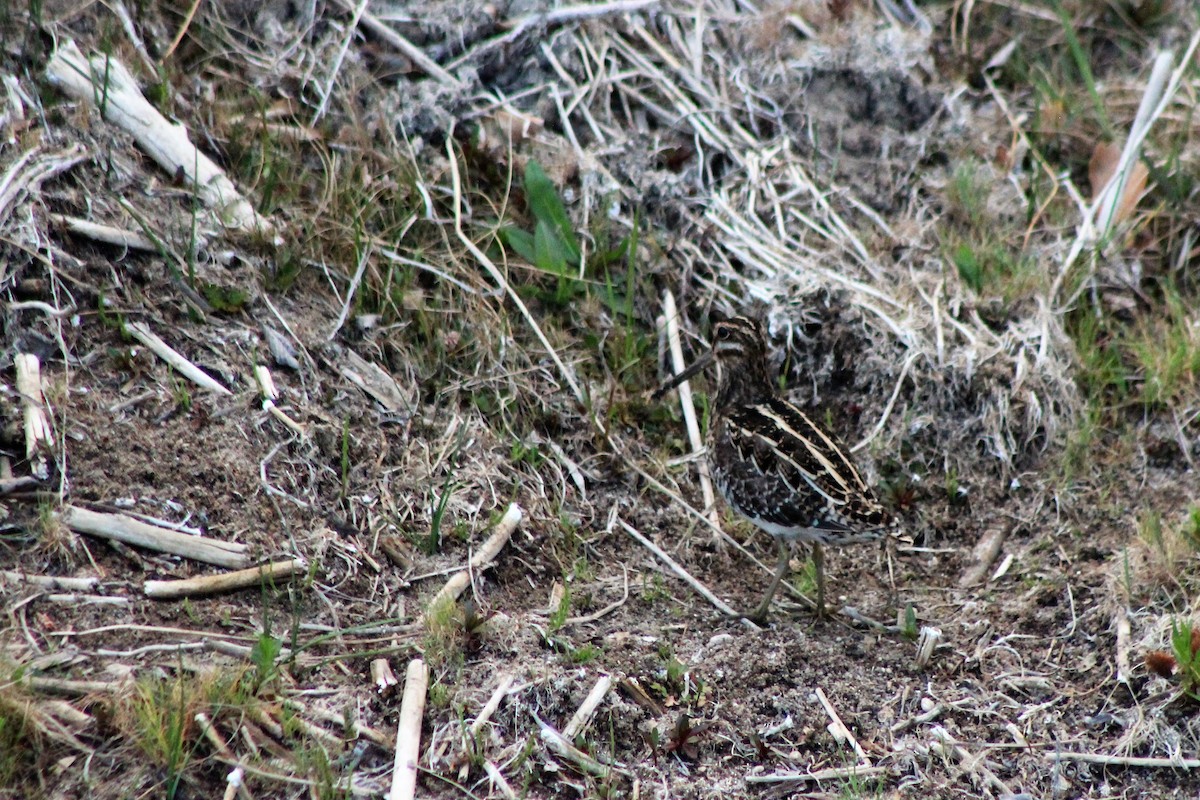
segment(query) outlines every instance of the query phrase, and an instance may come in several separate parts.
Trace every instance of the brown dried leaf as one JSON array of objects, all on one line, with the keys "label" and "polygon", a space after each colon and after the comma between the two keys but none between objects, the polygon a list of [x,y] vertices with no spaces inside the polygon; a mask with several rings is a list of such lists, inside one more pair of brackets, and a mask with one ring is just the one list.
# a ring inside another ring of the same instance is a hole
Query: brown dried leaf
[{"label": "brown dried leaf", "polygon": [[[1091,187],[1091,198],[1094,203],[1101,192],[1112,178],[1119,164],[1122,149],[1114,143],[1097,143],[1089,163],[1089,180]],[[1138,201],[1145,190],[1149,174],[1146,166],[1139,161],[1133,164],[1112,223],[1117,224],[1129,217],[1135,209]]]}]

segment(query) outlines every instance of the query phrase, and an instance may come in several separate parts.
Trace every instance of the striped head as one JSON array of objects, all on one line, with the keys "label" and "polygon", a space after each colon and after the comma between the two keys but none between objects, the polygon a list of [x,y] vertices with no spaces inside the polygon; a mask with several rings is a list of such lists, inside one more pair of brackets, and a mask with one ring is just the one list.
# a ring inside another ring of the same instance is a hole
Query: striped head
[{"label": "striped head", "polygon": [[767,371],[768,363],[765,339],[761,325],[756,320],[740,316],[716,323],[713,330],[712,354],[718,364],[719,384],[717,399],[717,409],[726,409],[734,405],[759,402],[773,396],[775,391]]},{"label": "striped head", "polygon": [[767,372],[767,360],[765,339],[760,324],[754,320],[739,316],[714,324],[711,349],[687,368],[660,386],[651,396],[656,399],[671,389],[705,369],[715,361],[718,368],[717,410],[725,410],[737,403],[755,403],[774,396],[774,390]]},{"label": "striped head", "polygon": [[713,333],[713,355],[723,364],[732,366],[749,361],[760,362],[765,360],[766,354],[763,331],[759,323],[749,318],[740,316],[716,323]]}]

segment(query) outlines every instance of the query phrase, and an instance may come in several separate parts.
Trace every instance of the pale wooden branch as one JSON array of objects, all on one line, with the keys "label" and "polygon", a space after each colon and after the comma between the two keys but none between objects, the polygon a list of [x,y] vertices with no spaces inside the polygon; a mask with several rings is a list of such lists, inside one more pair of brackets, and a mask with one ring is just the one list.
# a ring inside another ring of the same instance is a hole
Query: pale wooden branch
[{"label": "pale wooden branch", "polygon": [[922,713],[908,719],[893,724],[889,729],[892,734],[900,733],[914,726],[932,721],[942,714],[945,710],[945,706],[928,698],[923,698],[921,702],[923,711]]},{"label": "pale wooden branch", "polygon": [[539,727],[540,737],[549,750],[557,755],[570,761],[584,771],[603,779],[607,778],[613,770],[624,772],[621,768],[614,765],[606,764],[590,756],[570,743],[563,735],[541,719],[533,715]]},{"label": "pale wooden branch", "polygon": [[1001,550],[1012,526],[990,528],[977,543],[973,552],[973,563],[962,575],[959,582],[960,587],[967,588],[981,583]]},{"label": "pale wooden branch", "polygon": [[202,576],[181,580],[163,581],[149,580],[144,583],[144,596],[154,599],[173,599],[229,592],[283,580],[297,574],[304,574],[308,565],[303,559],[291,559],[228,573]]},{"label": "pale wooden branch", "polygon": [[99,587],[100,579],[96,577],[75,578],[58,576],[27,574],[19,572],[6,570],[0,570],[0,579],[16,582],[25,583],[49,590],[56,590],[72,592],[87,592],[94,591]]},{"label": "pale wooden branch", "polygon": [[246,545],[183,534],[139,521],[122,514],[101,513],[73,506],[68,506],[56,514],[61,522],[77,532],[117,541],[155,551],[162,552],[233,569],[241,569],[248,566],[249,558],[246,554]]},{"label": "pale wooden branch", "polygon": [[754,630],[760,630],[759,626],[752,621],[739,614],[714,594],[708,588],[689,573],[660,548],[635,529],[622,520],[618,520],[618,524],[633,538],[649,550],[695,591],[720,611],[728,616],[739,618],[742,624]]},{"label": "pale wooden branch", "polygon": [[167,344],[143,323],[130,323],[125,325],[126,332],[138,340],[181,375],[204,389],[224,395],[232,395],[231,391],[218,382]]},{"label": "pale wooden branch", "polygon": [[504,796],[508,800],[518,800],[518,795],[509,784],[497,766],[491,760],[486,760],[483,765],[485,772],[494,785]]},{"label": "pale wooden branch", "polygon": [[[252,647],[218,639],[206,639],[196,644],[209,651],[248,661],[253,661],[257,658],[253,647]],[[297,658],[289,647],[281,648],[277,657],[278,661],[288,661],[295,660],[303,662],[306,656],[301,655]]]},{"label": "pale wooden branch", "polygon": [[283,707],[292,713],[289,719],[289,724],[296,726],[307,736],[328,746],[338,746],[343,742],[340,736],[320,726],[308,721],[308,716],[314,714],[305,704],[295,699],[284,699]]},{"label": "pale wooden branch", "polygon": [[1113,756],[1104,754],[1063,752],[1047,752],[1042,757],[1047,761],[1056,761],[1061,760],[1091,763],[1113,766],[1180,769],[1200,769],[1200,759],[1188,758]]},{"label": "pale wooden branch", "polygon": [[204,203],[216,211],[223,224],[233,229],[248,232],[270,232],[273,224],[260,216],[218,166],[192,143],[184,126],[167,120],[143,96],[135,78],[121,62],[107,55],[97,55],[87,59],[72,40],[66,40],[55,52],[46,67],[47,79],[70,97],[98,109],[103,118],[130,134],[138,145],[171,176],[182,175],[186,184],[194,188]]},{"label": "pale wooden branch", "polygon": [[38,478],[31,476],[0,478],[0,495],[36,488],[41,482]]},{"label": "pale wooden branch", "polygon": [[302,438],[307,438],[307,432],[303,426],[277,407],[275,401],[279,396],[269,369],[264,365],[254,365],[254,374],[263,398],[262,408],[273,416],[288,428]]},{"label": "pale wooden branch", "polygon": [[[222,736],[204,712],[199,712],[194,715],[194,719],[203,734],[220,756],[228,762],[237,763],[238,759]],[[228,780],[227,784],[226,797],[234,791],[244,800],[253,800],[253,796],[242,780]]]},{"label": "pale wooden branch", "polygon": [[21,403],[23,411],[26,456],[33,472],[38,478],[45,480],[49,475],[49,466],[44,454],[44,449],[52,447],[54,442],[53,430],[45,410],[45,403],[41,387],[40,364],[36,355],[25,353],[18,353],[14,359],[17,390],[21,396]]},{"label": "pale wooden branch", "polygon": [[471,556],[468,567],[452,576],[430,601],[429,608],[434,608],[448,599],[454,600],[458,598],[470,583],[470,577],[473,571],[477,571],[492,561],[504,547],[522,520],[523,512],[519,506],[514,503],[509,506],[490,537]]},{"label": "pale wooden branch", "polygon": [[60,603],[67,605],[116,605],[127,606],[130,602],[129,597],[72,593],[52,593],[43,596],[46,601]]},{"label": "pale wooden branch", "polygon": [[851,731],[847,728],[821,688],[817,687],[814,693],[820,703],[832,721],[827,727],[828,732],[840,743],[844,742],[849,743],[862,765],[868,768],[872,766],[871,761]]},{"label": "pale wooden branch", "polygon": [[[463,86],[462,82],[439,65],[422,51],[376,16],[367,11],[361,14],[359,23],[410,60],[423,72],[450,87],[459,88]],[[336,0],[344,9],[352,13],[356,11],[356,5],[350,0]]]},{"label": "pale wooden branch", "polygon": [[396,751],[392,784],[387,800],[412,800],[415,794],[420,746],[422,721],[429,676],[428,668],[422,659],[414,659],[408,665],[397,730]]},{"label": "pale wooden branch", "polygon": [[123,680],[103,681],[74,680],[53,678],[38,676],[28,676],[23,679],[30,690],[39,692],[72,696],[81,696],[119,691],[127,687],[127,682]]},{"label": "pale wooden branch", "polygon": [[583,702],[563,729],[562,734],[567,740],[574,740],[586,727],[597,709],[607,696],[612,686],[613,681],[611,676],[603,675],[597,681]]},{"label": "pale wooden branch", "polygon": [[985,764],[982,757],[972,754],[960,745],[944,727],[937,725],[932,729],[935,741],[931,747],[958,763],[971,777],[973,782],[981,782],[987,787],[1004,795],[1012,794],[1008,788]]},{"label": "pale wooden branch", "polygon": [[[49,154],[41,155],[38,146],[30,149],[14,160],[11,165],[0,177],[0,223],[4,222],[19,200],[28,195],[36,193],[44,181],[70,169],[88,158],[88,152],[80,145],[76,145],[68,149]],[[0,266],[0,278],[5,274],[4,268]]]},{"label": "pale wooden branch", "polygon": [[71,234],[101,243],[132,250],[151,252],[158,252],[158,246],[143,234],[93,222],[61,214],[51,214],[50,218],[53,224]]},{"label": "pale wooden branch", "polygon": [[761,775],[750,775],[745,778],[747,783],[760,784],[792,783],[805,782],[835,781],[873,776],[887,773],[887,768],[880,766],[863,767],[859,766],[825,769],[812,772],[790,772]]},{"label": "pale wooden branch", "polygon": [[[673,293],[669,288],[663,291],[663,315],[666,328],[673,369],[676,374],[683,372],[686,368],[681,342],[677,307]],[[704,442],[700,431],[689,381],[684,381],[677,388],[677,393],[682,410],[690,445],[695,454],[704,451]],[[698,468],[704,507],[714,529],[713,538],[718,545],[722,544],[719,512],[717,512],[715,494],[706,461],[701,458]]]},{"label": "pale wooden branch", "polygon": [[470,731],[473,738],[480,731],[497,709],[514,681],[514,675],[505,673],[501,676],[496,688],[476,719],[471,722]]},{"label": "pale wooden branch", "polygon": [[245,768],[241,766],[237,766],[226,776],[226,788],[222,800],[232,800],[244,787]]},{"label": "pale wooden branch", "polygon": [[1132,669],[1130,656],[1132,648],[1131,639],[1131,624],[1128,612],[1122,607],[1115,613],[1114,625],[1116,632],[1116,659],[1117,673],[1116,677],[1118,682],[1128,685],[1132,674]]}]

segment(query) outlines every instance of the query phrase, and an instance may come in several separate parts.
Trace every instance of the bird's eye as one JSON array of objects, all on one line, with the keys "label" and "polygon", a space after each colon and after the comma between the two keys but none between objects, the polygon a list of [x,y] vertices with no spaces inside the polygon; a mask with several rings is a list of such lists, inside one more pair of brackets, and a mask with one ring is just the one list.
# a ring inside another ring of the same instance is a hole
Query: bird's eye
[{"label": "bird's eye", "polygon": [[719,340],[728,340],[731,336],[731,332],[729,328],[724,326],[721,326],[716,329],[716,338]]}]

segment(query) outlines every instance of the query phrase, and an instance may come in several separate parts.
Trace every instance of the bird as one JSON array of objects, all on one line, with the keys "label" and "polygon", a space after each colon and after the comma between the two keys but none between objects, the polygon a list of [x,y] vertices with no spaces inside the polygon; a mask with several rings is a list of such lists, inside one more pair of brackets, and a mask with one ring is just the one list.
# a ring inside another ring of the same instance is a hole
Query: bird
[{"label": "bird", "polygon": [[776,572],[758,608],[743,617],[765,623],[772,599],[789,567],[791,541],[810,543],[817,585],[817,614],[825,615],[824,545],[835,546],[878,539],[897,524],[863,477],[842,440],[781,396],[769,371],[766,340],[760,323],[748,317],[739,316],[715,323],[711,349],[655,392],[657,398],[715,362],[717,369],[717,391],[707,434],[707,461],[712,479],[726,503],[740,516],[775,539],[779,553]]}]

